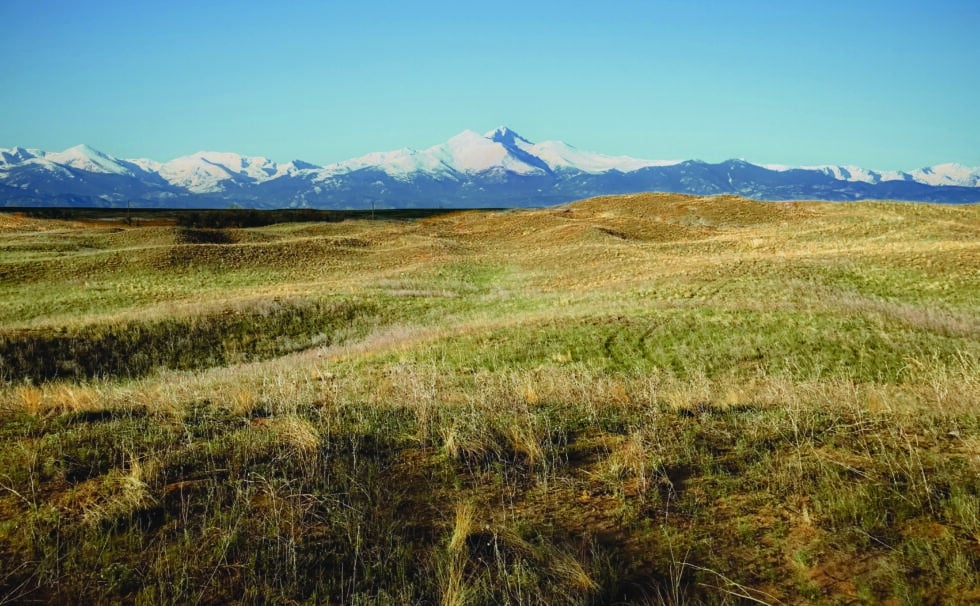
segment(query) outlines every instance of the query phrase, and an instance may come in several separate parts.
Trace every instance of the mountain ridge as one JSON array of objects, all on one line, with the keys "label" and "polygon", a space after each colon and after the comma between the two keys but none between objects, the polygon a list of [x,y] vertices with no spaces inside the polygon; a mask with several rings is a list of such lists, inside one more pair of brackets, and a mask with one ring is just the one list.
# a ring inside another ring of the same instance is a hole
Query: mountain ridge
[{"label": "mountain ridge", "polygon": [[323,166],[296,160],[281,164],[264,157],[225,152],[203,151],[162,162],[145,158],[120,159],[83,144],[56,153],[21,147],[0,150],[0,206],[90,205],[109,206],[135,203],[148,206],[219,207],[235,204],[259,208],[312,207],[323,208],[497,206],[544,206],[596,195],[656,191],[705,195],[734,194],[761,200],[818,199],[836,201],[878,198],[950,203],[980,202],[980,168],[948,163],[906,171],[877,171],[854,166],[813,166],[757,165],[738,158],[714,164],[697,160],[648,160],[584,151],[561,141],[532,142],[504,125],[482,134],[468,129],[442,143],[420,150],[408,148],[370,154]]}]

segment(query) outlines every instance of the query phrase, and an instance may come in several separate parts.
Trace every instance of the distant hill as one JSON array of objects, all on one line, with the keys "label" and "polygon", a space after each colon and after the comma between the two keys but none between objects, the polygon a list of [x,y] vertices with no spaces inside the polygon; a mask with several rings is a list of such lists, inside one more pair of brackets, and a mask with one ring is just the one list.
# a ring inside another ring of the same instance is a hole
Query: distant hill
[{"label": "distant hill", "polygon": [[696,160],[658,161],[589,153],[557,140],[533,143],[504,126],[484,134],[467,130],[443,143],[424,150],[405,149],[374,153],[323,167],[298,160],[280,164],[266,158],[219,152],[200,152],[163,163],[147,159],[119,159],[83,144],[55,154],[26,148],[0,149],[0,206],[126,206],[193,208],[226,207],[232,204],[253,208],[309,207],[331,209],[445,207],[523,207],[546,206],[598,195],[658,191],[699,195],[733,194],[759,200],[829,200],[889,199],[958,204],[980,202],[980,168],[948,163],[909,171],[876,171],[850,166],[791,167],[774,165],[758,166],[739,159],[713,164]]}]

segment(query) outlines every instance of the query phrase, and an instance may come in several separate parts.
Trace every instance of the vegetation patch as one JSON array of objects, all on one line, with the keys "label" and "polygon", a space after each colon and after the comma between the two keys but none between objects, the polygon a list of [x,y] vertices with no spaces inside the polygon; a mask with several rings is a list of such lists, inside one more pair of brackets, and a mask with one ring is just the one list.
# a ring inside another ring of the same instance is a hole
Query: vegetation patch
[{"label": "vegetation patch", "polygon": [[480,604],[975,603],[980,601],[980,336],[978,208],[898,204],[765,204],[741,200],[652,194],[597,199],[548,210],[403,215],[236,211],[95,215],[86,210],[9,221],[0,235],[0,603],[237,603]]},{"label": "vegetation patch", "polygon": [[267,358],[319,345],[329,345],[363,332],[376,311],[373,306],[346,302],[273,302],[259,307],[225,310],[210,315],[92,326],[55,331],[48,329],[24,330],[0,333],[0,375],[7,381],[44,381],[56,379],[139,377],[160,368],[187,370]]},{"label": "vegetation patch", "polygon": [[181,228],[177,231],[176,238],[177,242],[187,244],[230,244],[236,241],[234,237],[228,230],[218,229]]}]

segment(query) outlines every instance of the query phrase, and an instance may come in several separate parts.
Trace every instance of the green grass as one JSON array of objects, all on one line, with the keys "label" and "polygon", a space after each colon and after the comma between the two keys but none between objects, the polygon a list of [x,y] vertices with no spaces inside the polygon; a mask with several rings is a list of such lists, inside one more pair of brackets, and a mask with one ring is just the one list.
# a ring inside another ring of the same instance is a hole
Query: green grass
[{"label": "green grass", "polygon": [[978,350],[975,339],[957,338],[910,328],[903,323],[874,317],[853,317],[823,312],[815,313],[717,310],[710,307],[683,307],[645,316],[627,316],[572,318],[518,326],[443,340],[417,352],[416,360],[441,364],[449,372],[462,368],[503,372],[511,369],[524,370],[549,365],[580,365],[610,373],[661,373],[682,378],[694,376],[746,378],[759,375],[807,380],[840,379],[862,382],[894,383],[904,381],[922,363],[938,371],[957,370],[964,364],[976,367]]},{"label": "green grass", "polygon": [[374,306],[347,302],[288,302],[274,301],[260,306],[225,309],[213,315],[80,327],[53,332],[43,329],[23,330],[0,337],[0,377],[9,380],[44,381],[63,379],[139,377],[160,368],[193,369],[268,358],[318,345],[328,345],[366,332],[368,324],[377,313]]},{"label": "green grass", "polygon": [[359,603],[477,604],[972,603],[980,599],[980,286],[980,208],[900,204],[761,204],[738,200],[646,195],[588,201],[556,209],[266,225],[263,217],[203,213],[182,225],[147,215],[142,226],[84,215],[45,219],[0,217],[0,603]]}]

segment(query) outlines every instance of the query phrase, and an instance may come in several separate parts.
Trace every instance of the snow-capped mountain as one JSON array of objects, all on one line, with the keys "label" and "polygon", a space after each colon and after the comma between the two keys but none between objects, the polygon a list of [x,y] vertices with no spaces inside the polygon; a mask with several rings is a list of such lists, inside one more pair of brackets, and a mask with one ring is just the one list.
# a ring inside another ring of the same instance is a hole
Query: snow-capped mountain
[{"label": "snow-capped mountain", "polygon": [[67,168],[71,168],[86,172],[123,175],[133,177],[142,169],[133,166],[131,162],[121,161],[95,149],[83,144],[68,149],[62,152],[44,153],[43,160]]},{"label": "snow-capped mountain", "polygon": [[297,160],[281,164],[268,159],[223,152],[201,152],[163,162],[147,159],[119,159],[84,145],[53,153],[24,148],[0,149],[0,206],[56,205],[136,205],[182,207],[224,207],[230,204],[262,208],[299,206],[328,208],[407,207],[543,206],[596,195],[645,191],[667,191],[702,195],[735,194],[763,200],[817,199],[831,200],[896,199],[956,203],[980,202],[980,169],[949,163],[910,171],[879,171],[851,166],[759,166],[738,159],[714,164],[693,160],[679,161],[647,160],[588,152],[559,141],[531,142],[509,128],[501,127],[482,134],[467,130],[438,145],[421,150],[407,149],[374,153],[322,167]]},{"label": "snow-capped mountain", "polygon": [[518,149],[544,162],[550,171],[558,171],[562,170],[579,171],[591,174],[598,174],[614,170],[625,173],[653,166],[672,166],[680,163],[680,161],[642,160],[624,156],[609,156],[580,150],[561,141],[547,141],[537,144],[530,142],[506,127],[499,127],[485,135],[485,137],[506,146]]},{"label": "snow-capped mountain", "polygon": [[954,163],[947,163],[911,171],[912,179],[920,183],[939,186],[953,186],[980,187],[980,168],[976,167],[972,168]]},{"label": "snow-capped mountain", "polygon": [[194,154],[175,159],[157,166],[155,171],[171,185],[196,193],[212,193],[224,191],[233,186],[239,187],[260,183],[295,172],[295,167],[292,163],[280,165],[266,158],[242,156],[234,153],[212,152],[199,152]]},{"label": "snow-capped mountain", "polygon": [[630,172],[644,167],[673,165],[680,162],[640,160],[624,156],[614,157],[579,150],[560,141],[548,141],[537,144],[530,142],[505,126],[481,135],[468,129],[441,144],[419,151],[406,148],[391,152],[374,153],[325,167],[322,178],[368,168],[380,169],[392,177],[406,179],[421,172],[431,176],[458,179],[465,175],[473,175],[488,171],[508,172],[513,174],[542,176],[562,170],[567,170],[595,174],[611,171]]},{"label": "snow-capped mountain", "polygon": [[[801,168],[808,170],[820,171],[841,181],[858,182],[873,184],[891,181],[909,181],[927,185],[940,186],[971,187],[980,187],[980,167],[973,168],[954,163],[948,163],[922,168],[907,172],[899,171],[876,171],[854,166],[810,166]],[[766,168],[779,171],[791,170],[791,167],[767,164]]]}]

